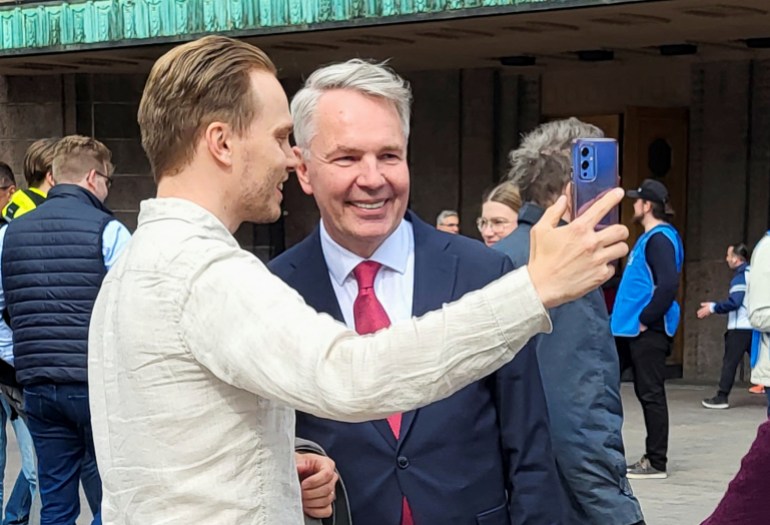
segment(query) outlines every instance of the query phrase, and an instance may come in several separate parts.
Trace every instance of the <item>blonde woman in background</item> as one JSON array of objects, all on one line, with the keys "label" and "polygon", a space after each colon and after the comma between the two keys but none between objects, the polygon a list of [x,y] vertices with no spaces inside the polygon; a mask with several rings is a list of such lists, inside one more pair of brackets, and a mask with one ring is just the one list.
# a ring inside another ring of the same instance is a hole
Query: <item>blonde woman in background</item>
[{"label": "blonde woman in background", "polygon": [[481,217],[477,218],[477,226],[486,245],[490,247],[513,232],[516,228],[518,223],[518,213],[522,203],[518,188],[514,183],[507,181],[495,187],[484,196],[483,200]]}]

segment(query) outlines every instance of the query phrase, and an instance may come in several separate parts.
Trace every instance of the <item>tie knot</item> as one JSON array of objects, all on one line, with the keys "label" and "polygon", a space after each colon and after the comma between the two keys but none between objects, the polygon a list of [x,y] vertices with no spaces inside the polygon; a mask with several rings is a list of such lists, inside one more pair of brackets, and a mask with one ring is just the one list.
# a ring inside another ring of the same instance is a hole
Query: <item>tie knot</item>
[{"label": "tie knot", "polygon": [[375,277],[382,265],[380,263],[373,261],[363,261],[356,266],[353,271],[355,277],[358,285],[359,291],[373,288]]}]

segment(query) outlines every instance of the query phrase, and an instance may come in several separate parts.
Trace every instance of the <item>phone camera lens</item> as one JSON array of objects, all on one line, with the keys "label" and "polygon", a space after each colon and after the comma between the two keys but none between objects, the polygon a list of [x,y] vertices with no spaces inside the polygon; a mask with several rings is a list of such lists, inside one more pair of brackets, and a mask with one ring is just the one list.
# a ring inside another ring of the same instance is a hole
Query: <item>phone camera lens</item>
[{"label": "phone camera lens", "polygon": [[581,150],[581,154],[583,157],[587,157],[589,154],[589,148],[585,147],[584,146]]},{"label": "phone camera lens", "polygon": [[583,170],[587,170],[589,166],[589,162],[587,160],[583,160],[585,161],[582,161],[581,166]]}]

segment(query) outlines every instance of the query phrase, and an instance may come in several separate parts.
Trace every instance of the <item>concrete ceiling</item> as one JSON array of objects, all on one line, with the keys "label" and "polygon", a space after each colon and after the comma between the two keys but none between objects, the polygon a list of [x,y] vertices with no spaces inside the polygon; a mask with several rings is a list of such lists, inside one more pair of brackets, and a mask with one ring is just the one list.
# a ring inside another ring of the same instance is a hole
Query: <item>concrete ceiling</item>
[{"label": "concrete ceiling", "polygon": [[[535,57],[535,66],[514,67],[523,71],[582,67],[588,63],[579,59],[577,52],[583,50],[605,50],[614,52],[613,63],[673,60],[703,61],[723,59],[770,58],[770,50],[748,48],[746,39],[770,38],[770,2],[766,0],[662,0],[630,4],[414,23],[264,36],[246,39],[266,50],[280,68],[282,77],[295,77],[305,74],[322,64],[354,57],[390,59],[393,66],[400,71],[458,68],[500,67],[500,57],[523,56]],[[0,74],[37,74],[94,72],[112,73],[147,72],[156,58],[170,46],[145,46],[48,55],[0,58]],[[690,44],[697,46],[697,54],[680,56],[661,56],[659,45]]]}]

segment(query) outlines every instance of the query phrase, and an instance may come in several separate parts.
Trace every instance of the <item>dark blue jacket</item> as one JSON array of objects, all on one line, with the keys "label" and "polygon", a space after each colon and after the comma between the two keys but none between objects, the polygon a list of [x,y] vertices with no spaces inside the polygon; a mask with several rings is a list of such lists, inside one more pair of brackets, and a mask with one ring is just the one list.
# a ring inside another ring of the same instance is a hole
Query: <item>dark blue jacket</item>
[{"label": "dark blue jacket", "polygon": [[13,332],[14,358],[18,381],[22,384],[87,382],[87,356],[88,328],[94,303],[106,271],[102,250],[102,234],[107,223],[115,219],[94,195],[77,185],[61,184],[54,187],[43,204],[8,225],[2,252],[2,283]]},{"label": "dark blue jacket", "polygon": [[[400,437],[397,441],[385,420],[356,424],[341,423],[297,413],[297,435],[318,442],[336,463],[348,489],[354,523],[365,525],[399,525],[402,493],[408,498],[416,523],[465,525],[560,524],[564,503],[552,489],[558,483],[550,440],[544,395],[534,350],[521,352],[514,361],[490,377],[469,386],[444,400],[403,415]],[[415,245],[413,315],[422,315],[483,286],[511,270],[510,261],[474,240],[439,232],[410,213],[406,217],[412,222]],[[308,304],[344,323],[322,252],[318,228],[309,237],[270,263],[270,269],[304,297]],[[510,505],[505,491],[511,494]]]},{"label": "dark blue jacket", "polygon": [[[541,334],[532,339],[527,346],[537,351],[552,430],[553,448],[564,487],[572,503],[571,515],[567,523],[571,525],[623,525],[634,524],[642,520],[640,507],[626,478],[626,464],[621,430],[623,422],[618,357],[603,297],[598,288],[580,299],[550,310],[553,329],[552,334]],[[518,228],[510,235],[496,244],[495,248],[511,257],[515,268],[527,265],[530,253],[530,230],[543,214],[543,208],[528,203],[520,211]]]},{"label": "dark blue jacket", "polygon": [[713,312],[717,314],[728,314],[727,330],[753,330],[749,321],[748,312],[746,301],[746,294],[748,282],[747,275],[751,272],[748,263],[744,263],[735,269],[734,275],[731,281],[729,291],[729,297],[724,301],[713,304]]}]

